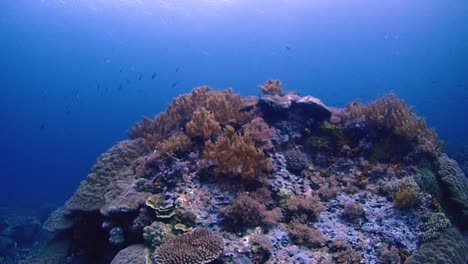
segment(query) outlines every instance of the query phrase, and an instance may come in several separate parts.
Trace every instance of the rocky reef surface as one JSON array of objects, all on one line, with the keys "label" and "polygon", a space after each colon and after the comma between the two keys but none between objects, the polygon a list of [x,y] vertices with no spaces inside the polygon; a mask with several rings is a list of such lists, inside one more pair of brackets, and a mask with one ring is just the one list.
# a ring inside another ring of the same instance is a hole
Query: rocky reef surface
[{"label": "rocky reef surface", "polygon": [[43,223],[43,228],[52,234],[50,241],[36,255],[22,258],[19,263],[168,263],[243,263],[467,263],[468,180],[456,162],[442,152],[442,144],[437,135],[393,93],[366,104],[356,101],[341,109],[329,107],[316,98],[283,91],[281,81],[269,80],[259,88],[265,94],[260,97],[241,97],[230,90],[219,91],[206,87],[199,87],[175,99],[164,112],[153,118],[145,118],[129,132],[129,139],[118,143],[100,156],[73,196]]}]

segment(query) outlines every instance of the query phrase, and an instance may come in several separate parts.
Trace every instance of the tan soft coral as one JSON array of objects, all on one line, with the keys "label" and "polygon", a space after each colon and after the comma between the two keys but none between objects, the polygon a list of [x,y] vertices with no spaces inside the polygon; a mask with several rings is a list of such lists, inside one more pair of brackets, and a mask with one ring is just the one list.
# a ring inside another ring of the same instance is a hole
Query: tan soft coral
[{"label": "tan soft coral", "polygon": [[280,82],[282,81],[269,79],[263,85],[259,86],[260,91],[267,95],[283,95],[284,93],[282,89],[282,83]]},{"label": "tan soft coral", "polygon": [[367,121],[381,128],[391,131],[396,135],[403,137],[409,140],[416,140],[418,144],[425,146],[423,150],[427,152],[435,152],[439,150],[442,145],[442,143],[435,132],[427,127],[427,125],[424,119],[419,117],[413,112],[411,108],[406,105],[405,101],[397,97],[393,92],[389,94],[379,98],[373,102],[367,105],[365,105],[358,101],[352,103],[346,107],[348,113],[351,120],[362,119]]},{"label": "tan soft coral", "polygon": [[206,140],[210,138],[214,134],[220,131],[220,123],[215,120],[215,115],[207,110],[203,106],[201,109],[194,112],[192,119],[186,126],[186,132],[188,136],[192,138],[196,137],[200,137]]},{"label": "tan soft coral", "polygon": [[216,176],[226,176],[232,178],[238,178],[244,181],[250,181],[259,180],[264,174],[272,170],[272,164],[269,158],[267,158],[262,150],[256,147],[252,139],[249,135],[244,135],[237,133],[233,127],[228,125],[224,130],[224,133],[219,137],[215,143],[210,140],[205,143],[204,159],[214,161],[215,165],[214,172]]},{"label": "tan soft coral", "polygon": [[273,148],[273,145],[271,140],[274,132],[274,129],[269,126],[261,117],[256,117],[252,120],[246,124],[242,127],[242,132],[251,136],[255,143],[257,147],[267,150]]},{"label": "tan soft coral", "polygon": [[155,147],[158,143],[177,131],[183,130],[189,121],[191,121],[195,112],[204,108],[208,111],[214,114],[215,120],[222,125],[230,124],[243,125],[248,119],[249,113],[239,111],[243,108],[243,101],[240,95],[233,93],[231,89],[223,91],[216,91],[206,86],[194,88],[191,93],[177,97],[168,107],[166,111],[160,114],[153,119],[145,118],[133,128],[129,133],[131,138],[144,138],[150,147]]}]

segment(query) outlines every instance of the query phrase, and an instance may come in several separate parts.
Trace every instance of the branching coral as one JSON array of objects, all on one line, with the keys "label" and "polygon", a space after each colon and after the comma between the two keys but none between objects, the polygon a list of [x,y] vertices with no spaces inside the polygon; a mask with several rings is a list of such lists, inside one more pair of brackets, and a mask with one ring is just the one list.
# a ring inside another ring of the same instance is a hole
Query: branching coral
[{"label": "branching coral", "polygon": [[282,81],[269,79],[264,84],[259,86],[260,91],[268,95],[283,95],[282,84],[281,82]]},{"label": "branching coral", "polygon": [[190,233],[168,238],[155,252],[154,257],[157,263],[164,264],[177,264],[181,263],[194,264],[201,264],[208,263],[218,258],[222,253],[224,248],[224,244],[221,237],[212,233],[208,228],[197,228]]},{"label": "branching coral", "polygon": [[220,131],[220,124],[215,119],[215,115],[206,110],[203,106],[201,109],[194,112],[192,119],[186,126],[186,132],[188,136],[192,137],[200,137],[205,140],[210,138],[214,134]]},{"label": "branching coral", "polygon": [[234,128],[227,125],[223,133],[214,144],[211,140],[206,142],[204,153],[204,159],[214,161],[215,165],[214,172],[216,176],[225,176],[233,178],[238,178],[244,181],[252,181],[259,180],[261,176],[272,169],[272,165],[270,159],[266,157],[262,150],[256,147],[255,144],[249,135],[242,135],[236,132]]}]

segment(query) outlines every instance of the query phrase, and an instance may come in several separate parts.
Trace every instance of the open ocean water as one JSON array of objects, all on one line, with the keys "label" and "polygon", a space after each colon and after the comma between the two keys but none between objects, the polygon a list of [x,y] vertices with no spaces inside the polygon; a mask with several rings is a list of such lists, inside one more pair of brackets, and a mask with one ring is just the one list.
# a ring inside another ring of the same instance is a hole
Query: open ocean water
[{"label": "open ocean water", "polygon": [[8,216],[32,216],[41,224],[49,213],[71,196],[85,177],[98,156],[117,142],[126,139],[129,129],[144,116],[152,117],[164,110],[173,98],[201,85],[208,85],[216,89],[232,88],[243,96],[259,95],[258,86],[270,78],[282,80],[284,89],[319,98],[328,106],[343,107],[357,98],[366,103],[392,91],[401,98],[439,134],[446,147],[462,165],[468,158],[468,3],[463,0],[406,0],[384,1],[358,0],[51,0],[0,1],[0,178],[0,218]]}]

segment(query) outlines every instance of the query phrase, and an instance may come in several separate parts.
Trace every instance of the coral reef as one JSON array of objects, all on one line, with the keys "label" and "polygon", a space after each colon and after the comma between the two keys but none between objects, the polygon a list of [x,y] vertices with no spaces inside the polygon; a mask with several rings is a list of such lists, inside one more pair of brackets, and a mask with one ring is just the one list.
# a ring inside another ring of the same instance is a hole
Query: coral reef
[{"label": "coral reef", "polygon": [[282,81],[269,79],[263,85],[259,86],[259,90],[263,93],[267,95],[283,95],[282,84],[281,82]]},{"label": "coral reef", "polygon": [[[279,81],[268,80],[261,88],[264,96],[243,98],[230,90],[217,91],[207,87],[199,87],[187,94],[177,97],[166,110],[153,119],[144,119],[129,132],[131,139],[120,142],[99,157],[89,174],[69,200],[50,215],[42,227],[50,232],[51,241],[33,258],[21,258],[15,245],[20,239],[17,225],[0,221],[0,251],[10,263],[19,260],[25,263],[344,263],[466,263],[467,212],[468,180],[456,162],[442,153],[442,144],[435,133],[402,100],[391,94],[366,105],[356,102],[342,109],[329,107],[315,97],[284,92]],[[24,221],[33,228],[40,223]]]},{"label": "coral reef", "polygon": [[457,264],[466,263],[468,256],[467,252],[468,248],[465,243],[463,238],[459,232],[452,228],[447,228],[449,229],[445,229],[438,239],[423,243],[418,251],[410,257],[403,263],[408,264],[437,263]]},{"label": "coral reef", "polygon": [[208,228],[197,228],[190,233],[169,238],[156,250],[154,257],[157,263],[166,264],[176,264],[180,263],[201,264],[208,263],[218,258],[223,251],[224,245],[222,238],[214,234]]},{"label": "coral reef", "polygon": [[148,260],[149,256],[149,254],[148,250],[144,245],[140,244],[136,244],[127,247],[119,251],[116,256],[115,256],[111,262],[111,264],[146,264]]},{"label": "coral reef", "polygon": [[255,144],[249,135],[238,134],[232,126],[226,126],[223,134],[219,137],[215,143],[207,140],[203,157],[208,160],[214,161],[215,165],[214,172],[215,176],[224,176],[230,178],[239,178],[244,181],[250,181],[259,180],[260,178],[271,170],[271,163],[262,150],[256,147]]}]

